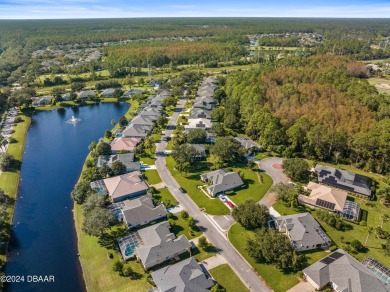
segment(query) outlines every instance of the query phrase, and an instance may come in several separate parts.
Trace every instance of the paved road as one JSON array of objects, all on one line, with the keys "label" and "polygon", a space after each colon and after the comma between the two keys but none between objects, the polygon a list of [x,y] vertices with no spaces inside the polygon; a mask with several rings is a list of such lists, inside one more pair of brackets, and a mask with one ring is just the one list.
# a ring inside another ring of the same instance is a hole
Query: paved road
[{"label": "paved road", "polygon": [[[156,168],[162,180],[179,203],[183,207],[187,210],[189,214],[197,220],[197,224],[202,231],[211,243],[220,250],[220,253],[226,260],[235,272],[251,291],[261,292],[262,291],[271,291],[266,285],[252,269],[252,268],[232,246],[225,236],[219,230],[205,214],[203,214],[199,208],[188,195],[184,194],[179,191],[179,186],[169,171],[166,165],[165,158],[163,154],[168,142],[162,141],[156,144]],[[164,136],[170,136],[173,130],[171,130],[177,121],[181,110],[184,106],[185,100],[184,98],[178,102],[177,109],[172,116],[168,123],[168,130],[165,131]]]},{"label": "paved road", "polygon": [[[257,161],[258,164],[260,169],[264,170],[268,175],[270,175],[273,181],[273,184],[276,184],[280,182],[286,183],[289,182],[289,178],[285,175],[281,169],[276,169],[271,166],[275,164],[280,164],[281,166],[283,159],[281,158],[276,157],[272,157],[270,158],[266,158],[260,161]],[[276,201],[276,194],[272,192],[268,191],[264,197],[259,201],[259,204],[266,205],[264,206],[271,207]]]}]

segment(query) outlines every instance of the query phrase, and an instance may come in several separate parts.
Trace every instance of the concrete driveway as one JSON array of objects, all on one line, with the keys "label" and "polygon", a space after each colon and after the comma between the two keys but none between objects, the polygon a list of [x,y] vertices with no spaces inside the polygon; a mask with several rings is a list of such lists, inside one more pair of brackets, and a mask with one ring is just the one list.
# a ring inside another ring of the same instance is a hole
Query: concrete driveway
[{"label": "concrete driveway", "polygon": [[[284,174],[281,168],[281,167],[283,160],[284,159],[276,157],[272,157],[270,158],[266,158],[258,162],[259,168],[264,171],[269,175],[270,175],[273,181],[273,184],[276,184],[280,182],[287,183],[289,182],[289,178]],[[276,201],[276,194],[269,191],[268,191],[264,197],[259,201],[259,204],[266,205],[264,206],[271,207]]]}]

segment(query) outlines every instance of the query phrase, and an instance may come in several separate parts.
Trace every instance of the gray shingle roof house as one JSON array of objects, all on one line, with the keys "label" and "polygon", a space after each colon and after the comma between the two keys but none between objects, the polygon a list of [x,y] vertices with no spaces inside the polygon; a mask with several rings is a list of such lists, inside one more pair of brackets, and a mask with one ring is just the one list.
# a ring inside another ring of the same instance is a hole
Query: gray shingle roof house
[{"label": "gray shingle roof house", "polygon": [[110,88],[103,90],[100,95],[103,97],[112,97],[114,95],[115,89],[111,88]]},{"label": "gray shingle roof house", "polygon": [[170,226],[168,222],[166,221],[138,230],[138,233],[143,243],[137,248],[136,253],[137,256],[141,261],[145,269],[149,269],[161,263],[179,256],[181,254],[186,252],[191,245],[187,238],[183,234],[177,237],[169,231]]},{"label": "gray shingle roof house", "polygon": [[190,144],[191,146],[196,152],[195,156],[195,160],[200,160],[204,158],[205,156],[206,158],[206,152],[205,147],[201,144]]},{"label": "gray shingle roof house", "polygon": [[331,241],[318,223],[312,216],[310,213],[306,212],[306,213],[295,214],[291,215],[283,216],[275,218],[275,224],[277,229],[281,232],[286,233],[291,242],[294,249],[298,251],[302,251],[320,248],[326,249],[330,247]]},{"label": "gray shingle roof house", "polygon": [[93,98],[96,97],[96,94],[94,90],[85,90],[87,91],[82,91],[77,94],[78,98],[81,99],[85,99],[93,97]]},{"label": "gray shingle roof house", "polygon": [[123,131],[122,133],[123,137],[139,138],[143,138],[147,137],[148,133],[152,128],[152,126],[143,125],[139,125],[129,124]]},{"label": "gray shingle roof house", "polygon": [[141,89],[131,89],[127,91],[126,91],[123,96],[125,97],[129,97],[136,94],[142,93],[144,91]]},{"label": "gray shingle roof house", "polygon": [[131,121],[131,124],[136,125],[149,126],[154,126],[153,119],[148,116],[142,115],[137,115],[139,116],[135,116]]},{"label": "gray shingle roof house", "polygon": [[229,172],[224,169],[220,169],[204,174],[200,175],[200,177],[203,182],[207,182],[211,184],[211,185],[206,186],[206,190],[210,195],[215,196],[226,191],[234,189],[239,187],[243,185],[243,182],[240,176],[235,172]]},{"label": "gray shingle roof house", "polygon": [[160,269],[156,271],[151,274],[152,277],[157,286],[159,292],[169,292],[173,291],[178,292],[205,292],[209,290],[214,284],[213,280],[206,277],[196,260],[192,257],[177,263]]},{"label": "gray shingle roof house", "polygon": [[190,114],[189,119],[199,119],[197,118],[211,119],[211,111],[206,109],[198,108],[196,108],[191,111],[191,116]]},{"label": "gray shingle roof house", "polygon": [[317,289],[320,289],[330,284],[335,291],[350,292],[386,292],[390,291],[390,286],[386,285],[377,278],[361,263],[342,249],[339,249],[331,254],[303,270],[306,280]]},{"label": "gray shingle roof house", "polygon": [[134,153],[127,153],[125,154],[117,154],[105,156],[102,155],[98,157],[97,167],[99,168],[106,164],[110,167],[111,167],[113,162],[117,161],[121,161],[126,167],[126,171],[129,172],[134,171],[138,171],[142,168],[140,162],[134,162]]},{"label": "gray shingle roof house", "polygon": [[162,85],[162,81],[160,80],[153,80],[149,82],[148,85],[154,87],[158,87]]},{"label": "gray shingle roof house", "polygon": [[61,94],[61,98],[66,101],[70,100],[70,93],[63,93],[65,94]]},{"label": "gray shingle roof house", "polygon": [[126,223],[129,228],[133,228],[141,226],[165,217],[168,213],[162,204],[155,206],[152,201],[151,196],[145,195],[135,199],[123,201],[123,207],[121,208],[123,221]]},{"label": "gray shingle roof house", "polygon": [[242,147],[248,150],[254,149],[254,148],[258,150],[262,148],[259,144],[248,138],[240,136],[233,138],[240,143]]},{"label": "gray shingle roof house", "polygon": [[371,178],[343,170],[317,164],[315,167],[315,170],[318,174],[318,179],[319,183],[328,185],[345,190],[353,193],[360,194],[366,196],[371,196]]},{"label": "gray shingle roof house", "polygon": [[44,96],[40,97],[33,97],[32,100],[32,106],[34,107],[41,106],[49,104],[51,104],[52,98],[51,96]]},{"label": "gray shingle roof house", "polygon": [[209,119],[199,118],[197,119],[188,119],[188,125],[185,125],[185,129],[187,130],[196,129],[202,129],[207,130],[211,129],[212,125],[212,123]]}]

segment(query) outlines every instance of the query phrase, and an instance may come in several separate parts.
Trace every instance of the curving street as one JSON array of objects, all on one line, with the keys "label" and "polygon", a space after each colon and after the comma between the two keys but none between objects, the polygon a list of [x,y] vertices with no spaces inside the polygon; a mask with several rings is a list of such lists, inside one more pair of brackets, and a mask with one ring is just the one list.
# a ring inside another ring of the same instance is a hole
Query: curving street
[{"label": "curving street", "polygon": [[[221,254],[244,283],[250,290],[258,292],[263,291],[271,291],[239,253],[235,250],[226,237],[217,227],[213,221],[201,211],[188,195],[182,193],[179,189],[179,185],[171,174],[166,165],[164,154],[167,144],[164,138],[156,145],[156,160],[155,162],[156,168],[162,180],[182,207],[187,210],[189,214],[197,220],[197,224],[202,231],[213,245],[219,249]],[[175,111],[168,123],[167,129],[164,132],[164,137],[170,137],[174,127],[184,106],[186,100],[183,97],[178,103]]]}]

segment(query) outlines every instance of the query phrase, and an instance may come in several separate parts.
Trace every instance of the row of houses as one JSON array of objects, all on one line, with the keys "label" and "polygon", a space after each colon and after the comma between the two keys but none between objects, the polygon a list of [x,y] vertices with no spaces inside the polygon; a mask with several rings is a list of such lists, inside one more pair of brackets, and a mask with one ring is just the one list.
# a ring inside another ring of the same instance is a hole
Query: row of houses
[{"label": "row of houses", "polygon": [[[32,106],[35,107],[47,105],[52,103],[52,96],[43,96],[39,97],[33,97],[32,100]],[[97,91],[93,90],[85,90],[76,93],[78,99],[83,100],[92,99],[97,97]],[[101,91],[100,94],[101,97],[114,97],[115,88],[109,88]],[[144,91],[141,89],[130,89],[126,91],[125,91],[123,95],[123,97],[130,97],[136,94],[142,93]],[[71,99],[71,93],[68,92],[61,95],[61,98],[66,101],[72,100]]]},{"label": "row of houses", "polygon": [[192,107],[190,116],[188,118],[188,123],[185,127],[185,132],[194,129],[203,129],[207,131],[211,129],[212,125],[211,116],[211,111],[216,107],[218,102],[213,97],[215,89],[219,86],[216,85],[216,79],[212,77],[207,77],[209,78],[204,79],[198,89],[197,94]]}]

